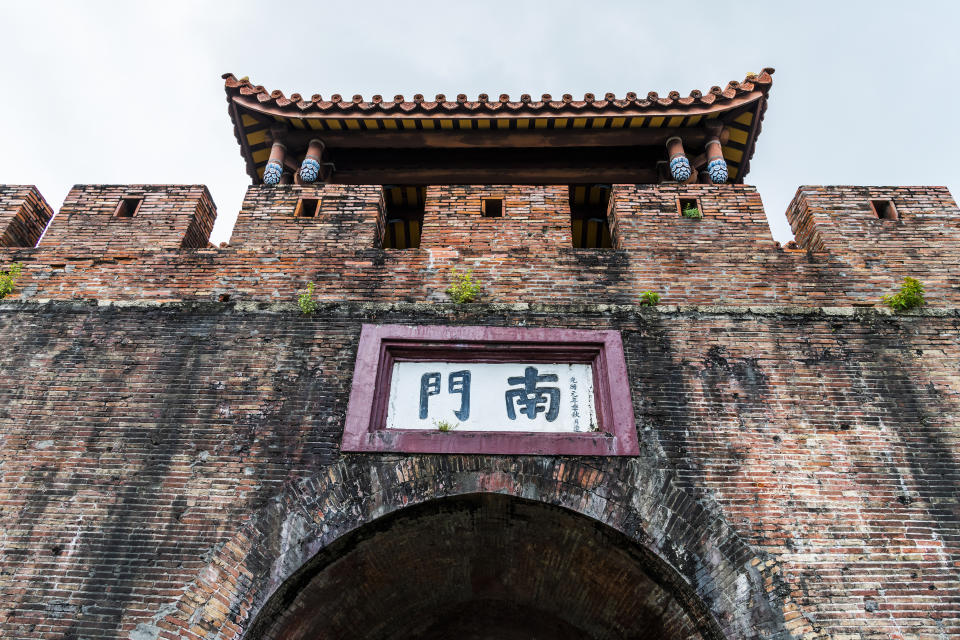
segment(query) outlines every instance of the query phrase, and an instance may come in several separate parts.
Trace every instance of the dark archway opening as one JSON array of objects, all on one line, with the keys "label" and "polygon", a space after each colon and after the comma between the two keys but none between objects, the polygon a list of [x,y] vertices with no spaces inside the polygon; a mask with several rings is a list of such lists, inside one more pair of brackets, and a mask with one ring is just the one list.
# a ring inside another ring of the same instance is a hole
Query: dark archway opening
[{"label": "dark archway opening", "polygon": [[260,640],[316,640],[329,638],[506,640],[553,639],[717,639],[723,637],[714,620],[686,583],[665,563],[615,530],[567,509],[499,494],[472,494],[431,501],[389,514],[346,535],[324,549],[282,585],[263,608],[245,638]]}]

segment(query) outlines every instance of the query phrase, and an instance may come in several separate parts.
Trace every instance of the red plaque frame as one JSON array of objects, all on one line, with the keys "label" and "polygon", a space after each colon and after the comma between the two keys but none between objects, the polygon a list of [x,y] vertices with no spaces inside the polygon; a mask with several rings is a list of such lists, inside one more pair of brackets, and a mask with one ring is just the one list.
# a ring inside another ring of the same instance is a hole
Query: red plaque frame
[{"label": "red plaque frame", "polygon": [[[345,452],[374,452],[634,456],[640,453],[622,342],[618,331],[503,327],[377,325],[363,324],[361,333],[341,450]],[[386,414],[393,364],[396,360],[474,362],[550,362],[589,363],[593,367],[595,404],[599,431],[580,433],[534,433],[490,431],[432,431],[385,429]]]}]

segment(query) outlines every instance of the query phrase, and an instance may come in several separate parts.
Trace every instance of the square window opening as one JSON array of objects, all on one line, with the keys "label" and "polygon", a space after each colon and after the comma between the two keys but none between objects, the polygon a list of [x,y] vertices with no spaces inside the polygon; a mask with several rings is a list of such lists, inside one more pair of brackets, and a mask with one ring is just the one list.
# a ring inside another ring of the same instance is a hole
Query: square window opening
[{"label": "square window opening", "polygon": [[141,197],[124,197],[121,200],[114,214],[116,218],[133,218],[138,212],[143,200]]},{"label": "square window opening", "polygon": [[484,198],[481,200],[482,206],[482,213],[483,217],[498,218],[503,216],[503,198]]},{"label": "square window opening", "polygon": [[396,185],[383,185],[383,191],[385,208],[383,214],[384,226],[381,241],[381,249],[419,249],[424,215],[426,186]]},{"label": "square window opening", "polygon": [[610,199],[611,185],[601,184],[569,185],[569,203],[571,214],[571,228],[572,244],[573,248],[596,249],[613,249],[611,230],[608,218],[608,211]]},{"label": "square window opening", "polygon": [[298,218],[316,218],[320,207],[320,198],[300,198],[296,206],[294,216]]},{"label": "square window opening", "polygon": [[878,219],[887,220],[898,220],[898,215],[892,201],[883,199],[885,200],[870,200],[871,208]]},{"label": "square window opening", "polygon": [[678,212],[681,217],[693,219],[702,219],[703,215],[698,198],[678,198]]}]

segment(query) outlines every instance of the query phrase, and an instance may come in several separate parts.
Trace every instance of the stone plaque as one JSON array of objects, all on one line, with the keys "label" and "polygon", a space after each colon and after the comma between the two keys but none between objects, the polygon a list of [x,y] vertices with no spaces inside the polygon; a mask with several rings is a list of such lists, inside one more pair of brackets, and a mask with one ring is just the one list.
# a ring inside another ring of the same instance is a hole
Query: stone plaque
[{"label": "stone plaque", "polygon": [[592,366],[587,363],[530,363],[418,362],[398,361],[393,363],[386,423],[387,429],[402,429],[560,433],[575,433],[596,431],[598,427],[594,405],[594,384]]},{"label": "stone plaque", "polygon": [[632,456],[639,453],[630,386],[620,335],[617,330],[589,330],[558,328],[364,324],[361,331],[341,448],[345,452],[368,452]]}]

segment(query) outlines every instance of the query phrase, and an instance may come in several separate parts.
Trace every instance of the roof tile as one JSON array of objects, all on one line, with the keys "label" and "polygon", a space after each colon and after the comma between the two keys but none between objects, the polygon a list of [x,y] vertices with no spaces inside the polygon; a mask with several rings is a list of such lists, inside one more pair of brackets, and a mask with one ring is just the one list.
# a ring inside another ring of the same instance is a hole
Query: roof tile
[{"label": "roof tile", "polygon": [[714,86],[706,93],[696,90],[690,92],[688,97],[682,97],[678,91],[671,91],[662,99],[656,91],[648,93],[646,99],[639,99],[636,93],[629,91],[623,99],[618,99],[614,93],[606,93],[601,101],[592,93],[586,93],[582,100],[574,100],[570,94],[563,94],[561,100],[554,100],[550,94],[543,94],[541,100],[535,102],[530,94],[523,94],[518,101],[511,100],[509,95],[501,94],[497,100],[490,100],[488,94],[480,94],[474,102],[464,94],[458,94],[455,101],[448,101],[444,94],[438,94],[433,102],[426,100],[422,94],[416,94],[411,103],[398,93],[392,101],[386,101],[378,94],[368,101],[358,94],[346,102],[338,93],[325,101],[319,93],[306,100],[298,93],[288,98],[279,90],[269,91],[260,85],[254,85],[246,78],[238,79],[231,73],[223,74],[229,101],[235,96],[254,97],[260,105],[277,107],[300,115],[325,114],[332,112],[367,112],[374,110],[386,112],[398,109],[403,113],[441,111],[450,113],[487,111],[492,113],[502,110],[505,104],[510,111],[546,112],[577,111],[593,109],[598,111],[612,106],[621,109],[636,107],[644,109],[652,107],[684,107],[707,106],[732,100],[755,91],[766,93],[772,83],[773,68],[764,68],[760,74],[748,73],[743,82],[731,81],[723,88]]},{"label": "roof tile", "polygon": [[241,108],[256,110],[267,108],[275,115],[286,114],[292,117],[370,115],[374,112],[408,115],[426,114],[437,111],[447,114],[463,113],[467,115],[542,116],[589,115],[604,112],[609,116],[611,108],[634,116],[638,110],[656,113],[669,109],[680,110],[714,107],[722,110],[725,104],[741,97],[759,97],[760,101],[749,147],[740,165],[738,180],[747,174],[754,149],[754,142],[761,130],[774,68],[765,68],[758,74],[749,72],[742,82],[731,81],[723,88],[713,85],[706,93],[693,89],[686,98],[676,91],[672,91],[662,98],[655,92],[649,92],[644,99],[631,90],[622,100],[608,92],[598,101],[592,93],[585,94],[582,100],[576,100],[568,93],[555,100],[550,94],[543,94],[540,101],[534,101],[529,94],[523,94],[519,101],[511,101],[509,95],[503,94],[493,101],[485,92],[472,101],[464,94],[458,94],[455,101],[448,101],[442,93],[433,101],[427,101],[422,94],[416,94],[410,102],[402,94],[395,95],[392,101],[385,101],[377,94],[368,102],[359,94],[346,102],[340,94],[334,94],[325,100],[321,94],[314,94],[306,101],[299,92],[292,94],[288,100],[280,90],[269,91],[261,85],[253,85],[246,76],[239,79],[229,73],[223,75],[235,135],[248,162],[247,172],[256,183],[258,179],[257,168],[249,156],[240,118]]}]

